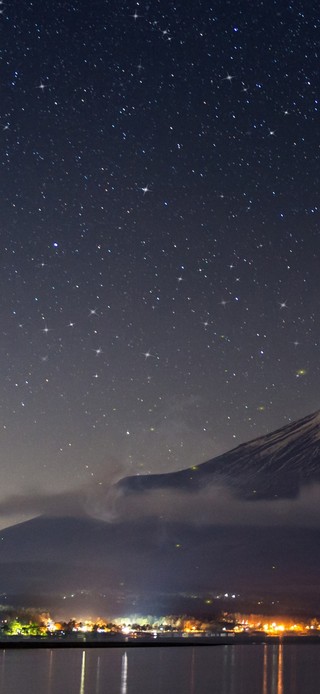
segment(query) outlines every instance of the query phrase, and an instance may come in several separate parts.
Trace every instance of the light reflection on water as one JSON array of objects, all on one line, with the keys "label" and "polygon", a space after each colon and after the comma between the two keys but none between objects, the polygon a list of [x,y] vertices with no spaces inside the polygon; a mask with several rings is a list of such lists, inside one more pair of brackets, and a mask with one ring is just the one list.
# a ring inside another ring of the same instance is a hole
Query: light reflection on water
[{"label": "light reflection on water", "polygon": [[51,649],[49,652],[49,656],[48,675],[48,694],[53,694],[52,691],[52,684],[53,664],[53,652]]},{"label": "light reflection on water", "polygon": [[283,644],[280,644],[278,650],[278,668],[277,687],[277,694],[283,694]]},{"label": "light reflection on water", "polygon": [[95,694],[99,694],[100,688],[100,657],[99,655],[97,659],[96,676],[96,681]]},{"label": "light reflection on water", "polygon": [[83,650],[82,655],[81,670],[80,689],[79,694],[85,694],[85,680],[86,660],[86,652],[87,651]]},{"label": "light reflection on water", "polygon": [[125,652],[122,656],[121,677],[121,694],[127,694],[127,686],[128,666],[128,662],[127,653]]},{"label": "light reflection on water", "polygon": [[265,644],[264,646],[263,661],[263,683],[262,694],[268,694],[267,685],[268,680],[267,679],[267,673],[268,653],[268,648]]},{"label": "light reflection on water", "polygon": [[217,693],[222,694],[302,694],[316,694],[320,677],[320,645],[289,645],[269,646],[259,646],[151,648],[109,649],[14,650],[0,651],[0,694],[35,694],[107,694],[194,694]]}]

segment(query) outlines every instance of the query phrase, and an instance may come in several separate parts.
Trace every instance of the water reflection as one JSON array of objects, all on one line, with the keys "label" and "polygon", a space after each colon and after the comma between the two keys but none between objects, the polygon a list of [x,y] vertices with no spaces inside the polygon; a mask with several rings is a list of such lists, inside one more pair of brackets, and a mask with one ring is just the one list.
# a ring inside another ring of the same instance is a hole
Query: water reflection
[{"label": "water reflection", "polygon": [[263,659],[263,694],[268,694],[267,686],[268,682],[268,646],[264,644]]},{"label": "water reflection", "polygon": [[277,680],[278,658],[278,647],[276,646],[272,646],[271,649],[272,656],[271,661],[271,694],[278,694],[276,693],[277,685]]},{"label": "water reflection", "polygon": [[86,661],[86,652],[87,651],[83,650],[82,655],[81,670],[80,687],[79,694],[85,694],[85,681]]},{"label": "water reflection", "polygon": [[223,656],[223,685],[222,694],[226,694],[227,693],[228,685],[227,677],[229,668],[228,658],[229,654],[228,652],[229,650],[228,646],[224,646],[223,651],[224,651]]},{"label": "water reflection", "polygon": [[236,670],[235,666],[236,652],[234,648],[231,649],[230,668],[230,694],[234,694],[235,692],[235,682]]},{"label": "water reflection", "polygon": [[97,660],[96,677],[96,683],[95,694],[99,694],[100,688],[100,657],[99,655]]},{"label": "water reflection", "polygon": [[221,694],[234,694],[235,690],[237,673],[235,669],[236,649],[232,648],[228,646],[224,646],[223,671],[222,689]]},{"label": "water reflection", "polygon": [[[283,644],[279,644],[279,646],[271,646],[264,645],[263,658],[263,671],[262,694],[284,694],[283,683]],[[271,683],[270,690],[268,687],[268,664],[271,669]]]},{"label": "water reflection", "polygon": [[127,653],[125,652],[122,657],[121,670],[121,694],[127,694],[127,686],[128,670],[128,666]]},{"label": "water reflection", "polygon": [[14,650],[0,650],[0,694],[32,694],[39,692],[46,694],[118,694],[127,694],[131,692],[162,694],[202,694],[213,691],[222,694],[299,694],[315,694],[316,684],[320,679],[319,645],[280,645],[188,648],[175,649],[165,648],[141,648],[128,650],[112,649],[82,650],[68,649],[39,651]]},{"label": "water reflection", "polygon": [[195,694],[195,648],[192,649],[191,663],[190,682],[190,694]]},{"label": "water reflection", "polygon": [[283,694],[283,644],[281,643],[278,648],[278,669],[277,688],[277,694]]},{"label": "water reflection", "polygon": [[49,655],[48,678],[48,685],[47,694],[51,694],[52,690],[53,669],[53,652],[54,651],[50,650]]},{"label": "water reflection", "polygon": [[1,673],[1,691],[4,691],[5,670],[6,652],[4,649],[1,653],[1,659],[0,663]]}]

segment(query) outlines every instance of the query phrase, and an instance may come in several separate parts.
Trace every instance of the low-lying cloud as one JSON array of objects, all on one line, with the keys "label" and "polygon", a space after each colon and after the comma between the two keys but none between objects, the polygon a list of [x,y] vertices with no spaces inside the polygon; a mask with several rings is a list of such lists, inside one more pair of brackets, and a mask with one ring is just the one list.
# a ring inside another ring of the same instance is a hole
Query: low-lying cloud
[{"label": "low-lying cloud", "polygon": [[19,520],[43,515],[53,517],[90,517],[113,523],[138,520],[149,517],[155,517],[161,520],[195,525],[234,526],[275,526],[320,527],[320,484],[302,487],[298,496],[293,499],[253,500],[243,500],[236,498],[226,486],[211,484],[200,490],[190,492],[164,489],[128,493],[115,485],[90,486],[63,493],[54,493],[34,491],[29,493],[13,495],[0,501],[0,518],[13,519],[19,516]]}]

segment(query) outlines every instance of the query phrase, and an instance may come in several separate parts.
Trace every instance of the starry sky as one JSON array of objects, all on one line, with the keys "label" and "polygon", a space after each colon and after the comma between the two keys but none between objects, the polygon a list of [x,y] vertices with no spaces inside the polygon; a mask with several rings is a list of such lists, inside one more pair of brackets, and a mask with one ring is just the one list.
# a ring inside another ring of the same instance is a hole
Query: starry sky
[{"label": "starry sky", "polygon": [[1,98],[0,102],[1,232],[1,500],[17,493],[63,492],[87,485],[100,485],[124,475],[177,470],[204,461],[319,408],[319,140],[320,86],[319,82],[320,22],[318,4],[311,0],[260,0],[254,3],[243,0],[155,0],[151,2],[124,0],[32,0],[27,3],[11,0],[0,3]]}]

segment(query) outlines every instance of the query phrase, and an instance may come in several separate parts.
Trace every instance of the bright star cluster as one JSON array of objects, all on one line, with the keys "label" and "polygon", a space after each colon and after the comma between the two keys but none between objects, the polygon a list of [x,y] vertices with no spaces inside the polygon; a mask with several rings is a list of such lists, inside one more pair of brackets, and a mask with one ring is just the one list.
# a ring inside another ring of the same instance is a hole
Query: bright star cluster
[{"label": "bright star cluster", "polygon": [[183,0],[110,0],[103,2],[31,0],[27,3],[10,0],[1,6],[0,26],[1,38],[0,163],[1,171],[1,404],[2,496],[34,487],[59,491],[89,482],[99,484],[121,475],[173,470],[197,464],[239,444],[319,408],[319,98],[318,61],[320,20],[318,3],[263,0],[253,6],[244,0],[187,3]]}]

